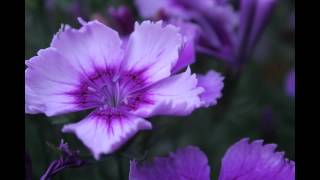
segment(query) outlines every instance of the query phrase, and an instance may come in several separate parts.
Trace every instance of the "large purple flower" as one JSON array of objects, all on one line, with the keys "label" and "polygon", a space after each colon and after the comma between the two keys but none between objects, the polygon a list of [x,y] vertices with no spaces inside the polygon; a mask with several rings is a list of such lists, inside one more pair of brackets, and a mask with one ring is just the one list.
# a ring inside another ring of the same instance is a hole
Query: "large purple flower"
[{"label": "large purple flower", "polygon": [[[205,80],[216,82],[217,86],[201,87],[195,74],[191,74],[190,68],[179,74],[172,74],[172,70],[178,62],[181,46],[183,42],[182,37],[177,28],[171,25],[164,26],[161,22],[154,23],[147,21],[140,24],[136,23],[134,32],[130,36],[126,46],[124,47],[118,33],[97,21],[86,22],[80,21],[84,25],[78,30],[64,25],[53,39],[49,48],[39,51],[38,55],[25,62],[28,67],[25,72],[26,82],[25,88],[26,92],[26,113],[44,113],[49,116],[89,109],[94,109],[85,119],[77,123],[70,124],[63,126],[63,132],[74,132],[92,152],[95,158],[99,159],[100,155],[114,152],[131,137],[141,130],[152,129],[152,124],[144,118],[159,115],[170,115],[181,116],[190,114],[194,109],[214,103],[221,95],[214,90],[208,90],[212,88],[221,91],[222,78],[218,73],[214,79],[209,78]],[[185,68],[189,64],[185,64],[177,69]],[[213,92],[218,95],[210,96]],[[203,97],[211,97],[206,99]]]},{"label": "large purple flower", "polygon": [[[275,152],[276,144],[268,144],[264,145],[262,140],[253,141],[251,144],[248,139],[243,139],[230,147],[224,156],[222,162],[219,180],[295,180],[295,163],[284,158],[284,152]],[[169,157],[157,158],[151,162],[140,164],[135,161],[131,161],[129,180],[173,180],[171,179],[180,180],[210,180],[210,169],[206,155],[198,148],[190,146],[179,150],[175,153],[171,153]]]},{"label": "large purple flower", "polygon": [[137,6],[141,16],[145,18],[160,18],[165,19],[178,18],[187,21],[194,21],[201,26],[200,38],[197,44],[198,51],[227,61],[232,64],[238,64],[247,59],[258,40],[267,23],[275,4],[276,0],[240,0],[240,8],[239,12],[235,11],[231,5],[227,0],[200,0],[196,1],[192,0],[159,0],[155,1],[145,0],[136,0],[136,6]]}]

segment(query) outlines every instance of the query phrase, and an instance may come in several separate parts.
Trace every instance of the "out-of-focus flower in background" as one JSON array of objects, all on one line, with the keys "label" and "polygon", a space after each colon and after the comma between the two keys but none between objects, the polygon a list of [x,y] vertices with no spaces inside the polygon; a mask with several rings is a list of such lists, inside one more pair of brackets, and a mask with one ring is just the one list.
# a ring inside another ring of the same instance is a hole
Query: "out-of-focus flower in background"
[{"label": "out-of-focus flower in background", "polygon": [[133,32],[134,28],[134,17],[132,11],[127,6],[123,5],[122,6],[116,7],[109,7],[107,10],[107,12],[110,16],[115,28],[120,34],[122,36],[127,36],[131,34]]},{"label": "out-of-focus flower in background", "polygon": [[[295,180],[295,162],[285,158],[283,152],[274,152],[277,146],[274,144],[267,144],[263,145],[263,140],[257,140],[250,143],[248,139],[245,138],[236,143],[229,148],[223,157],[220,172],[219,180],[231,180],[235,179],[240,180]],[[191,146],[177,150],[175,153],[170,153],[169,157],[160,157],[156,158],[151,162],[145,162],[141,164],[136,161],[131,161],[130,169],[129,180],[169,180],[173,179],[178,180],[190,179],[205,180],[210,180],[210,169],[206,155],[197,147]]]},{"label": "out-of-focus flower in background", "polygon": [[277,0],[240,0],[240,11],[235,11],[229,2],[224,0],[215,0],[211,1],[205,0],[196,1],[186,0],[161,0],[157,1],[141,0],[137,0],[135,1],[141,16],[148,19],[151,18],[158,18],[167,19],[178,18],[187,21],[195,21],[201,28],[200,38],[197,43],[197,51],[210,55],[226,61],[232,65],[238,66],[248,59],[252,53],[254,48],[270,18]]},{"label": "out-of-focus flower in background", "polygon": [[78,30],[65,25],[54,37],[49,48],[39,51],[38,55],[25,62],[28,67],[25,72],[26,82],[26,113],[43,113],[50,116],[90,109],[94,110],[84,119],[77,123],[70,124],[63,126],[63,132],[73,132],[91,151],[96,159],[99,159],[101,154],[110,154],[118,149],[139,131],[153,128],[151,123],[144,119],[157,115],[163,115],[186,116],[198,108],[216,104],[217,99],[221,97],[221,92],[223,85],[223,79],[221,75],[213,72],[200,77],[199,83],[196,75],[191,73],[190,68],[179,74],[172,73],[172,69],[178,71],[189,65],[185,62],[182,66],[174,67],[185,59],[179,58],[180,50],[184,42],[178,28],[172,25],[165,25],[160,21],[156,23],[146,21],[140,24],[136,23],[134,32],[130,35],[126,47],[122,47],[122,42],[117,32],[97,21],[85,22],[79,18],[82,27]]}]

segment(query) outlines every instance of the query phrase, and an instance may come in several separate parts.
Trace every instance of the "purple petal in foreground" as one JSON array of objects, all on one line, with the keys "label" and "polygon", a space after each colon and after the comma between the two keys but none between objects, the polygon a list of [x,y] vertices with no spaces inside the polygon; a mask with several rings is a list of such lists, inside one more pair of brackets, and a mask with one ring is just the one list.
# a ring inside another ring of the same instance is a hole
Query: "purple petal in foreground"
[{"label": "purple petal in foreground", "polygon": [[206,156],[198,147],[188,146],[188,147],[177,150],[177,152],[171,154],[167,157],[159,157],[155,158],[152,162],[148,162],[141,164],[135,161],[130,161],[130,167],[129,180],[190,180],[210,180],[210,168],[208,164],[208,160]]},{"label": "purple petal in foreground", "polygon": [[248,139],[243,139],[238,142],[230,147],[224,156],[222,162],[219,180],[235,180],[233,179],[242,180],[295,180],[295,162],[285,159],[283,152],[275,152],[276,146],[275,144],[269,144],[263,145],[263,140],[257,140],[250,143]]}]

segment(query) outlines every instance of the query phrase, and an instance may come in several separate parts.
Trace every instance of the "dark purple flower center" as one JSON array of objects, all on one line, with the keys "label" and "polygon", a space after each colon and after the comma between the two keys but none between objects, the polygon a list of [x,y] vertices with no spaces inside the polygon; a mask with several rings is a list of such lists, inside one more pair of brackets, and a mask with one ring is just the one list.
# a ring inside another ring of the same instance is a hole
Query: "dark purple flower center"
[{"label": "dark purple flower center", "polygon": [[147,92],[146,88],[147,83],[143,77],[142,73],[136,72],[118,72],[113,69],[108,69],[106,70],[97,70],[86,78],[82,78],[80,85],[77,90],[70,93],[69,94],[75,97],[75,103],[84,108],[97,107],[111,109],[126,110],[128,111],[137,109],[140,104],[145,103],[152,103],[147,97]]}]

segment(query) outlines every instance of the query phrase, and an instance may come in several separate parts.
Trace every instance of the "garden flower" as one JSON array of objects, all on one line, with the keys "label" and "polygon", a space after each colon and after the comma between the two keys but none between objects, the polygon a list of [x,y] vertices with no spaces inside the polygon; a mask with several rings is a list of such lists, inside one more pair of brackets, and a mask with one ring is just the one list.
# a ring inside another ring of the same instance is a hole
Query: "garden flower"
[{"label": "garden flower", "polygon": [[295,97],[295,70],[293,69],[291,70],[289,70],[291,71],[287,74],[285,84],[285,91],[287,95],[287,96],[291,97]]},{"label": "garden flower", "polygon": [[160,0],[156,1],[144,0],[136,0],[136,5],[142,17],[147,18],[160,18],[165,19],[178,18],[187,21],[194,21],[201,26],[200,38],[196,45],[199,52],[203,53],[225,60],[231,64],[235,65],[239,65],[251,55],[253,49],[263,31],[274,8],[276,0],[241,0],[239,12],[235,11],[229,2],[225,0],[202,0],[198,1],[184,0]]},{"label": "garden flower", "polygon": [[[276,146],[275,144],[269,144],[263,145],[263,140],[257,140],[250,143],[248,139],[243,139],[230,147],[225,154],[222,160],[221,168],[219,178],[219,180],[295,180],[295,163],[284,158],[284,152],[275,152]],[[198,180],[210,180],[210,169],[206,155],[197,147],[189,146],[188,147],[181,149],[174,153],[170,153],[169,157],[165,157],[155,158],[152,162],[140,164],[135,161],[131,161],[130,168],[129,180],[183,180],[187,179]]]},{"label": "garden flower", "polygon": [[[96,159],[99,159],[101,154],[110,154],[122,146],[126,141],[134,136],[138,131],[152,129],[151,123],[145,119],[157,115],[164,115],[183,116],[188,115],[197,108],[215,104],[217,99],[221,96],[221,92],[223,85],[223,77],[218,73],[212,71],[206,75],[198,75],[192,74],[190,68],[178,74],[171,73],[179,61],[185,61],[179,57],[183,40],[178,28],[172,25],[164,26],[161,21],[154,23],[146,20],[140,24],[136,23],[134,31],[130,36],[126,46],[122,46],[122,42],[117,32],[97,21],[85,22],[81,20],[82,27],[78,30],[64,25],[53,39],[49,48],[39,51],[38,55],[25,62],[28,67],[25,72],[26,82],[25,88],[26,112],[31,114],[44,113],[51,116],[89,109],[93,110],[86,118],[79,122],[65,125],[61,131],[75,133],[78,138],[90,149]],[[177,68],[176,72],[187,66],[186,64]]]}]

